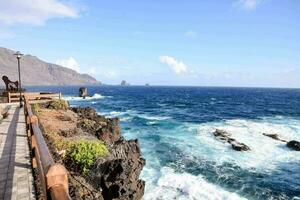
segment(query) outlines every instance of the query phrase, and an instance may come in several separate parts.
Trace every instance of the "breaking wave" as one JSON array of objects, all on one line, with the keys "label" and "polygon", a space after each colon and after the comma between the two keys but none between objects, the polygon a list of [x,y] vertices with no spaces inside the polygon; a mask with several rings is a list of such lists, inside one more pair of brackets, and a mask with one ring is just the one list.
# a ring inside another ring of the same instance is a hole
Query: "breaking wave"
[{"label": "breaking wave", "polygon": [[[85,101],[90,100],[105,99],[103,98],[107,97],[100,94],[96,93],[92,96],[89,96],[84,99],[82,97],[70,96],[64,96],[63,99],[69,101]],[[93,103],[95,103],[94,101]]]}]

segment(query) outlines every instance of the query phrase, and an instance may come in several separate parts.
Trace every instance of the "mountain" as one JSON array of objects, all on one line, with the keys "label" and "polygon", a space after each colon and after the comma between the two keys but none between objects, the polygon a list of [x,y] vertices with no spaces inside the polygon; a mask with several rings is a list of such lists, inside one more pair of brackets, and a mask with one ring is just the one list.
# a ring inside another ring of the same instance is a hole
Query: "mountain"
[{"label": "mountain", "polygon": [[[24,55],[21,59],[21,79],[22,85],[98,85],[101,83],[91,76],[87,74],[81,74],[71,69],[63,67],[58,65],[45,62],[34,56],[28,55]],[[15,51],[0,47],[0,78],[4,75],[8,76],[10,80],[14,81],[18,80],[18,73],[17,60],[15,54],[14,56]],[[1,78],[0,82],[0,86],[4,86],[4,83]]]}]

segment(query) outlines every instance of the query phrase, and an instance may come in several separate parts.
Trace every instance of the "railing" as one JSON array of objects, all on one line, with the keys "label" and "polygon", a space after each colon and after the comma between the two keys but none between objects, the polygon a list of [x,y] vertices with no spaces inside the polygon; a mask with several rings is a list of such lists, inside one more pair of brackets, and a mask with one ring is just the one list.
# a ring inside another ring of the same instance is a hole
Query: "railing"
[{"label": "railing", "polygon": [[42,191],[43,195],[43,199],[62,200],[69,200],[71,199],[69,195],[68,186],[68,173],[64,166],[60,164],[54,162],[43,136],[41,129],[39,127],[38,120],[37,116],[33,115],[30,103],[29,104],[29,100],[26,95],[24,101],[25,102],[24,107],[25,114],[26,118],[26,122],[28,127],[28,132],[27,132],[31,147],[32,153],[33,159],[32,157],[32,162],[33,168],[39,169],[38,170],[39,184],[41,184]]},{"label": "railing", "polygon": [[[61,93],[44,93],[30,92],[32,93],[27,92],[21,93],[22,97],[25,96],[29,100],[39,100],[56,99],[60,99],[61,97]],[[7,99],[8,103],[14,102],[18,102],[20,98],[20,93],[18,92],[7,92]]]}]

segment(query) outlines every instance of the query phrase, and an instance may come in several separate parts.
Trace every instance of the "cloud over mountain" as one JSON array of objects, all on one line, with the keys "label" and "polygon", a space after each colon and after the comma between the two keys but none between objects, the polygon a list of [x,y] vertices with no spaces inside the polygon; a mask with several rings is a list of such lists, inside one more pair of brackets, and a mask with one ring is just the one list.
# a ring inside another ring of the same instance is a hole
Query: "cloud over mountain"
[{"label": "cloud over mountain", "polygon": [[73,57],[70,57],[66,59],[61,59],[56,61],[56,64],[76,71],[76,72],[80,72],[80,65],[78,63]]}]

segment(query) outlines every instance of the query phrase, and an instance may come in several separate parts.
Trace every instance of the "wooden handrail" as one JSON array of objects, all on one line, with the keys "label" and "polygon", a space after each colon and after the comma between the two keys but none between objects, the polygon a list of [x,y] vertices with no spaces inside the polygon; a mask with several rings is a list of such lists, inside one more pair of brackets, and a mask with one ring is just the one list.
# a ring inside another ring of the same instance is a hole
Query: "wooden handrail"
[{"label": "wooden handrail", "polygon": [[[32,100],[49,99],[61,99],[61,93],[47,93],[29,92],[23,92],[21,93],[22,97],[26,97],[29,101]],[[20,93],[16,92],[7,92],[7,95],[8,103],[14,102],[18,102],[20,97]]]},{"label": "wooden handrail", "polygon": [[68,186],[68,173],[64,166],[60,164],[54,162],[43,136],[41,129],[39,127],[38,119],[33,113],[29,101],[25,95],[24,104],[24,111],[26,116],[26,120],[28,127],[28,134],[31,146],[33,157],[32,163],[33,167],[38,169],[38,173],[44,197],[44,199],[61,200],[69,200],[71,199],[69,195]]}]

